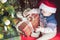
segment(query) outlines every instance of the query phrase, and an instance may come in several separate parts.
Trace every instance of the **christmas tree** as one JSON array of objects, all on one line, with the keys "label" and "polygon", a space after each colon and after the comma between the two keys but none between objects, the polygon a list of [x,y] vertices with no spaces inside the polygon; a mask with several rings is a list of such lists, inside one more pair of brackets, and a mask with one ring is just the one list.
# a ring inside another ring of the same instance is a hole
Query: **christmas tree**
[{"label": "christmas tree", "polygon": [[17,36],[18,34],[14,26],[15,26],[16,22],[14,21],[17,20],[15,16],[15,8],[11,5],[10,4],[7,0],[0,0],[0,39],[4,40],[5,39]]}]

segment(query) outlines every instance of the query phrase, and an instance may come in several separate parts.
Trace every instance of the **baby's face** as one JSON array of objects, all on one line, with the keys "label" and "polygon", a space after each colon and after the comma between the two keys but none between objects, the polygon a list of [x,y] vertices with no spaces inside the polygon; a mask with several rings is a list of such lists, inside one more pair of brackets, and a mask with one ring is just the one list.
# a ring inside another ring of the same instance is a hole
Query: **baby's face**
[{"label": "baby's face", "polygon": [[48,16],[52,15],[52,13],[44,10],[41,10],[41,12],[43,15],[44,16]]}]

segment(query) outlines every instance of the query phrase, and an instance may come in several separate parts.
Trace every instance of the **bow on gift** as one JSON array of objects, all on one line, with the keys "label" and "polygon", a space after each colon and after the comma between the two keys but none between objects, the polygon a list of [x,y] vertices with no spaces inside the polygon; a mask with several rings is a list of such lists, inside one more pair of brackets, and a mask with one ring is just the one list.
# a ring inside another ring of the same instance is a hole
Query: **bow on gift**
[{"label": "bow on gift", "polygon": [[39,20],[40,20],[39,16],[40,10],[38,9],[31,9],[27,8],[23,13],[24,17],[28,17],[27,18],[31,23],[34,28],[34,31],[36,27],[39,26]]},{"label": "bow on gift", "polygon": [[34,29],[35,30],[39,25],[39,15],[37,14],[33,14],[35,13],[32,14],[28,17]]}]

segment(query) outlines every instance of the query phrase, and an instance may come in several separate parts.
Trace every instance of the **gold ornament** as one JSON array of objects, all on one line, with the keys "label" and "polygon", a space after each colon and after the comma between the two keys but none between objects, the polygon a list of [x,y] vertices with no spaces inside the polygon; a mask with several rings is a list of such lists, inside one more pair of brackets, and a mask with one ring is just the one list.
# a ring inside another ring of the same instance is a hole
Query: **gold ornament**
[{"label": "gold ornament", "polygon": [[3,39],[3,34],[0,34],[0,39]]},{"label": "gold ornament", "polygon": [[8,1],[6,0],[0,0],[2,4],[3,3],[6,3]]}]

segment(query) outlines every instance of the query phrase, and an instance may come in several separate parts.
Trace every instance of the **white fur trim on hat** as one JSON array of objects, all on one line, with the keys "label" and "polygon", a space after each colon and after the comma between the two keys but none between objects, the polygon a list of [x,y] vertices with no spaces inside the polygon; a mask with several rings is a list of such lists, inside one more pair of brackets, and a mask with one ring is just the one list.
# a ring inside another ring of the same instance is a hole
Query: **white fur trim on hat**
[{"label": "white fur trim on hat", "polygon": [[56,8],[50,7],[46,5],[43,3],[39,6],[39,9],[44,9],[44,10],[52,13],[56,13]]}]

